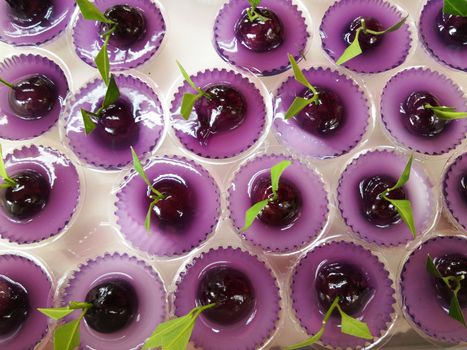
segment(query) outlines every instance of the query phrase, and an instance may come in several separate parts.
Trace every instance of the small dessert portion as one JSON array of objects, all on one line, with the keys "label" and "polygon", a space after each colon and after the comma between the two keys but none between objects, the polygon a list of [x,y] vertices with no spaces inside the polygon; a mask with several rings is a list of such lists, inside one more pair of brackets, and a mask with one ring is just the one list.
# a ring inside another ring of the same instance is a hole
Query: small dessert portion
[{"label": "small dessert portion", "polygon": [[27,290],[20,284],[3,275],[0,274],[0,337],[4,337],[13,334],[22,326],[29,315],[30,311],[30,304]]},{"label": "small dessert portion", "polygon": [[20,26],[27,27],[31,25],[35,25],[41,22],[49,21],[51,15],[53,10],[53,4],[51,0],[6,0],[6,1],[10,8],[10,14],[13,21]]},{"label": "small dessert portion", "polygon": [[467,155],[465,152],[453,157],[454,158],[448,165],[443,176],[442,185],[444,200],[450,218],[455,225],[459,227],[461,231],[465,231],[467,228],[467,218],[465,214],[467,209]]}]

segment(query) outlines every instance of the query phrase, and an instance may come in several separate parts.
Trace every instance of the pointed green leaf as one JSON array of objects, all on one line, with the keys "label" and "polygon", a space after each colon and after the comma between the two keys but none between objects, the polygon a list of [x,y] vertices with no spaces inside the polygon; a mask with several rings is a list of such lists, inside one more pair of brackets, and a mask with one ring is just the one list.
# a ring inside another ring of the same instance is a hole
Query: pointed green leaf
[{"label": "pointed green leaf", "polygon": [[303,348],[311,345],[314,344],[319,341],[324,333],[325,328],[323,326],[316,334],[306,340],[302,342],[298,343],[285,347],[285,349],[283,350],[294,350]]},{"label": "pointed green leaf", "polygon": [[391,199],[387,197],[383,197],[387,200],[392,204],[394,205],[397,211],[406,225],[407,225],[414,238],[416,238],[416,229],[414,221],[412,208],[409,200],[399,200]]},{"label": "pointed green leaf", "polygon": [[348,315],[339,307],[338,309],[341,316],[341,332],[345,334],[360,338],[369,340],[374,339],[368,327],[367,323],[363,322],[352,317]]},{"label": "pointed green leaf", "polygon": [[451,299],[449,310],[449,316],[454,319],[461,323],[463,326],[467,328],[467,326],[463,313],[463,311],[459,303],[458,297],[456,292],[453,297]]},{"label": "pointed green leaf", "polygon": [[293,163],[289,160],[285,160],[275,165],[271,168],[271,181],[272,189],[274,196],[277,192],[279,187],[279,182],[280,178],[285,170]]},{"label": "pointed green leaf", "polygon": [[194,90],[199,92],[200,90],[192,80],[188,73],[186,71],[180,63],[181,62],[177,61],[176,62],[181,73],[184,78],[184,79]]},{"label": "pointed green leaf", "polygon": [[105,108],[116,102],[119,99],[120,95],[119,89],[116,83],[114,75],[111,75],[110,78],[109,84],[107,88],[106,94],[104,99],[103,106]]},{"label": "pointed green leaf", "polygon": [[261,1],[262,0],[248,0],[253,10],[254,10],[260,5]]},{"label": "pointed green leaf", "polygon": [[180,327],[188,322],[193,318],[192,314],[188,313],[187,315],[167,321],[158,325],[156,329],[148,339],[143,347],[143,350],[146,350],[161,347],[163,342],[163,339],[173,337],[179,332]]},{"label": "pointed green leaf", "polygon": [[93,113],[90,112],[83,109],[81,109],[81,113],[84,126],[86,135],[88,135],[92,133],[95,129],[96,127],[96,125],[92,118]]},{"label": "pointed green leaf", "polygon": [[451,120],[467,118],[467,112],[459,112],[454,109],[455,108],[444,106],[432,106],[428,104],[427,103],[424,107],[433,111],[438,118],[447,120]]},{"label": "pointed green leaf", "polygon": [[404,169],[396,184],[392,187],[387,190],[389,192],[398,189],[402,187],[409,181],[410,177],[411,169],[413,161],[413,155],[411,155],[408,160]]},{"label": "pointed green leaf", "polygon": [[364,32],[375,35],[382,35],[387,33],[396,31],[402,27],[402,26],[406,21],[408,17],[408,16],[405,17],[400,20],[400,21],[388,28],[383,31],[374,31],[366,28],[365,27]]},{"label": "pointed green leaf", "polygon": [[82,14],[84,19],[89,20],[93,20],[101,22],[110,24],[114,23],[114,22],[107,18],[105,16],[94,4],[87,0],[76,0],[76,4],[77,3]]},{"label": "pointed green leaf", "polygon": [[427,256],[426,268],[429,273],[433,276],[437,278],[443,278],[441,274],[434,263],[434,262],[430,255]]},{"label": "pointed green leaf", "polygon": [[95,63],[105,84],[108,86],[110,82],[110,64],[108,54],[108,43],[111,35],[107,35],[101,48],[95,58]]},{"label": "pointed green leaf", "polygon": [[363,52],[360,46],[359,41],[359,36],[362,29],[363,28],[358,28],[360,29],[357,29],[355,37],[352,43],[347,47],[339,58],[336,62],[337,65],[341,65],[358,56]]},{"label": "pointed green leaf", "polygon": [[293,71],[295,80],[304,86],[313,91],[315,91],[314,87],[312,85],[307,79],[299,67],[294,57],[290,54],[288,54],[289,58]]},{"label": "pointed green leaf", "polygon": [[80,335],[79,331],[81,318],[77,319],[69,322],[57,327],[54,333],[54,350],[74,350],[79,346],[80,342]]},{"label": "pointed green leaf", "polygon": [[75,310],[68,307],[64,307],[60,308],[38,308],[37,310],[48,317],[54,320],[59,320],[69,315],[75,311]]},{"label": "pointed green leaf", "polygon": [[135,170],[138,174],[151,189],[152,189],[152,184],[147,177],[143,167],[133,147],[130,147],[132,155],[133,165],[133,166]]},{"label": "pointed green leaf", "polygon": [[1,186],[5,188],[11,187],[15,185],[15,181],[9,177],[9,176],[6,169],[3,158],[3,152],[1,144],[0,147],[0,178],[1,178],[6,182]]},{"label": "pointed green leaf", "polygon": [[181,109],[181,114],[185,120],[188,120],[190,116],[193,109],[194,105],[198,99],[202,97],[202,94],[198,94],[196,95],[189,93],[185,93],[183,96],[182,100]]},{"label": "pointed green leaf", "polygon": [[443,11],[444,13],[459,16],[467,17],[467,0],[444,0]]},{"label": "pointed green leaf", "polygon": [[245,222],[244,227],[240,230],[244,233],[252,224],[261,211],[268,205],[269,201],[270,200],[266,199],[255,204],[246,211],[245,216]]},{"label": "pointed green leaf", "polygon": [[145,222],[145,228],[149,233],[151,226],[151,222],[152,212],[154,207],[157,203],[160,200],[158,199],[157,199],[150,203],[146,217]]},{"label": "pointed green leaf", "polygon": [[287,120],[299,114],[305,107],[314,102],[312,99],[307,99],[300,97],[295,97],[295,98],[286,113],[284,118]]}]

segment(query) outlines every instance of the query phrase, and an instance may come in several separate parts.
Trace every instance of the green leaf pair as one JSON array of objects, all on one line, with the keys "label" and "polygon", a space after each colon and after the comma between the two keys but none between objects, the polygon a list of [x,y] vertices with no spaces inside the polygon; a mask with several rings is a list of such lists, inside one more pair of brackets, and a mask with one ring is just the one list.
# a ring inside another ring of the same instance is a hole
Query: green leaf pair
[{"label": "green leaf pair", "polygon": [[209,95],[195,84],[189,75],[180,63],[179,61],[176,61],[179,69],[184,79],[198,94],[186,93],[183,95],[181,107],[181,114],[185,120],[188,120],[190,116],[194,106],[197,100],[204,96],[209,98]]},{"label": "green leaf pair", "polygon": [[361,20],[361,26],[357,29],[355,37],[351,44],[345,49],[343,53],[336,62],[336,64],[341,65],[358,56],[362,54],[363,52],[360,45],[359,41],[359,37],[362,31],[366,34],[379,35],[383,35],[387,33],[396,31],[396,30],[400,29],[407,19],[409,17],[407,16],[402,19],[402,20],[390,27],[383,31],[379,31],[379,32],[371,30],[366,28],[366,25],[364,19]]},{"label": "green leaf pair", "polygon": [[445,14],[449,14],[459,16],[467,17],[467,0],[444,0],[443,11]]},{"label": "green leaf pair", "polygon": [[458,276],[443,276],[439,271],[430,255],[428,255],[426,265],[427,270],[433,277],[442,279],[446,286],[453,292],[448,313],[450,317],[461,323],[465,327],[467,328],[467,324],[463,314],[463,312],[459,302],[458,295],[461,288],[461,281],[465,278],[464,275]]},{"label": "green leaf pair", "polygon": [[197,319],[202,312],[215,306],[215,304],[208,304],[210,305],[196,307],[190,311],[187,315],[167,321],[158,325],[156,329],[148,339],[142,349],[146,350],[159,348],[163,350],[184,350],[186,349],[190,339]]},{"label": "green leaf pair", "polygon": [[285,350],[293,350],[298,349],[312,345],[319,341],[324,333],[326,325],[328,321],[335,309],[338,310],[341,317],[341,332],[345,334],[360,338],[370,340],[374,338],[370,331],[366,323],[353,318],[345,313],[339,305],[339,296],[335,299],[326,313],[323,319],[322,325],[319,331],[315,335],[304,341],[290,346],[286,346]]},{"label": "green leaf pair", "polygon": [[453,120],[467,118],[467,112],[459,112],[455,110],[455,108],[444,106],[433,106],[429,104],[425,104],[424,107],[426,109],[432,110],[436,116],[440,119],[449,120]]},{"label": "green leaf pair", "polygon": [[289,60],[291,64],[293,71],[295,80],[310,90],[313,94],[312,98],[307,99],[300,97],[295,97],[295,98],[285,115],[285,119],[287,120],[297,115],[302,110],[307,106],[312,103],[319,103],[319,95],[317,91],[313,85],[309,82],[298,65],[294,57],[290,54],[288,54]]},{"label": "green leaf pair", "polygon": [[256,218],[261,212],[268,204],[270,202],[277,200],[277,190],[278,192],[280,178],[285,170],[293,163],[289,160],[285,160],[273,166],[270,171],[271,175],[271,184],[273,195],[269,198],[254,204],[254,205],[247,210],[245,214],[245,222],[244,226],[240,231],[244,232],[250,227]]},{"label": "green leaf pair", "polygon": [[54,332],[54,350],[74,350],[80,345],[80,323],[88,311],[93,305],[89,303],[77,302],[70,302],[67,307],[55,308],[39,308],[38,311],[50,318],[57,321],[62,319],[77,310],[83,310],[78,318],[61,325],[56,328]]},{"label": "green leaf pair", "polygon": [[9,176],[4,163],[2,146],[0,144],[0,176],[4,181],[1,185],[0,183],[0,188],[7,188],[12,187],[16,185],[16,182]]},{"label": "green leaf pair", "polygon": [[269,20],[269,18],[262,15],[256,11],[257,7],[260,5],[261,1],[262,0],[248,0],[251,6],[251,7],[247,9],[247,15],[250,22],[252,22],[257,19],[258,19],[261,21],[265,22]]}]

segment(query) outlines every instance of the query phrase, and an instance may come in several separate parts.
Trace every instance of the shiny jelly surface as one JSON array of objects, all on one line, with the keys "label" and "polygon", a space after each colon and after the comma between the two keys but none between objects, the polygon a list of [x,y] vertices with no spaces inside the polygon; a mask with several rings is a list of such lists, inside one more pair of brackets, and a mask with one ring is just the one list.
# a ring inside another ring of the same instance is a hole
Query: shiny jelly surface
[{"label": "shiny jelly surface", "polygon": [[[377,19],[370,17],[365,17],[359,16],[352,21],[348,26],[346,30],[343,35],[344,40],[348,46],[355,40],[357,31],[362,25],[362,20],[364,20],[366,28],[373,31],[378,32],[384,31],[385,29]],[[376,35],[368,33],[362,30],[360,32],[358,40],[361,48],[363,52],[374,48],[380,45],[380,44],[384,39],[384,35]]]},{"label": "shiny jelly surface", "polygon": [[11,334],[18,330],[27,318],[29,314],[30,310],[29,300],[27,290],[20,284],[3,275],[0,275],[0,336],[6,336]]},{"label": "shiny jelly surface", "polygon": [[49,19],[53,11],[53,2],[50,0],[6,0],[10,8],[10,14],[12,21],[19,25],[24,27],[34,25]]},{"label": "shiny jelly surface", "polygon": [[459,16],[448,14],[444,14],[441,10],[436,19],[436,26],[438,33],[445,43],[449,45],[461,48],[467,46],[467,17]]},{"label": "shiny jelly surface", "polygon": [[[467,307],[467,256],[459,254],[447,254],[436,258],[434,260],[435,265],[442,276],[445,277],[452,276],[457,277],[464,276],[463,280],[460,283],[461,288],[458,293],[458,298],[461,308]],[[455,287],[455,283],[449,288],[443,280],[439,278],[435,278],[435,287],[438,295],[447,307],[450,303],[453,295],[453,290]]]}]

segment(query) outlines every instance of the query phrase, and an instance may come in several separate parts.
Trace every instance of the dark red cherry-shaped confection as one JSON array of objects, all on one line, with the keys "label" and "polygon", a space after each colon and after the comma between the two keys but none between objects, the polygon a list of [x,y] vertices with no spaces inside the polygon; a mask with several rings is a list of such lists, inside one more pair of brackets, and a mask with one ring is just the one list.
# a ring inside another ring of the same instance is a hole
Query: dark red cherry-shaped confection
[{"label": "dark red cherry-shaped confection", "polygon": [[205,306],[214,303],[216,306],[203,312],[203,316],[211,321],[221,325],[231,325],[243,320],[249,316],[252,312],[255,304],[255,294],[254,289],[248,277],[242,272],[227,266],[221,266],[219,267],[214,267],[205,272],[201,277],[197,292],[197,304]]},{"label": "dark red cherry-shaped confection", "polygon": [[[456,277],[464,275],[464,279],[460,282],[461,288],[458,293],[458,298],[461,308],[467,307],[467,256],[459,254],[447,254],[440,257],[433,258],[435,265],[440,273],[444,277],[452,276]],[[439,278],[435,278],[435,287],[439,297],[443,300],[446,305],[449,305],[453,295],[452,290]],[[452,288],[456,287],[453,283]]]},{"label": "dark red cherry-shaped confection", "polygon": [[446,44],[457,46],[461,48],[467,46],[467,17],[459,16],[448,14],[443,14],[442,9],[436,19],[436,26],[439,34]]},{"label": "dark red cherry-shaped confection", "polygon": [[[269,203],[261,212],[257,217],[260,220],[264,223],[271,226],[282,227],[284,228],[294,223],[299,217],[301,212],[302,200],[299,191],[294,184],[286,179],[280,178],[279,187],[277,193],[277,198]],[[268,198],[273,198],[273,192],[270,178],[265,177],[261,177],[253,183],[250,194],[252,205]]]},{"label": "dark red cherry-shaped confection", "polygon": [[133,106],[127,99],[121,97],[113,104],[104,109],[100,115],[96,118],[97,126],[93,133],[105,146],[112,148],[127,148],[136,142],[139,134],[139,127],[136,118]]},{"label": "dark red cherry-shaped confection", "polygon": [[194,108],[197,114],[198,122],[197,137],[202,140],[206,140],[210,135],[235,129],[243,123],[246,113],[246,104],[244,98],[238,91],[231,87],[224,85],[214,85],[204,90],[208,96],[204,96],[196,101]]},{"label": "dark red cherry-shaped confection", "polygon": [[[311,103],[307,106],[295,117],[299,126],[310,133],[322,136],[328,135],[333,133],[343,125],[344,121],[345,108],[341,99],[335,92],[325,88],[315,87],[318,93],[319,98],[316,103]],[[301,97],[308,99],[313,97],[313,92],[307,89],[302,92]]]},{"label": "dark red cherry-shaped confection", "polygon": [[371,287],[367,276],[363,273],[359,267],[350,264],[337,262],[329,262],[322,265],[319,269],[316,275],[315,286],[319,303],[322,307],[322,311],[325,312],[329,309],[336,297],[339,297],[339,304],[344,312],[350,315],[354,315],[360,312],[367,304],[373,292],[373,288]]},{"label": "dark red cherry-shaped confection", "polygon": [[[117,47],[124,49],[130,47],[143,38],[146,33],[146,22],[144,14],[140,9],[126,5],[116,5],[107,10],[104,15],[109,19],[116,23],[116,27],[111,36],[111,43]],[[101,33],[103,33],[109,30],[113,27],[113,24],[102,24]]]},{"label": "dark red cherry-shaped confection", "polygon": [[284,28],[278,16],[271,10],[264,8],[257,8],[256,12],[269,20],[257,18],[252,21],[251,22],[245,10],[235,29],[237,39],[243,46],[252,51],[257,52],[269,52],[279,47],[284,42]]},{"label": "dark red cherry-shaped confection", "polygon": [[85,319],[89,327],[98,332],[103,333],[112,333],[120,330],[128,326],[135,317],[138,309],[138,300],[136,292],[131,284],[123,280],[116,279],[102,283],[92,288],[87,294],[85,301],[93,306],[86,312]]},{"label": "dark red cherry-shaped confection", "polygon": [[0,275],[0,336],[6,336],[18,330],[27,318],[29,314],[30,309],[28,294],[24,287],[5,276]]},{"label": "dark red cherry-shaped confection", "polygon": [[6,0],[10,7],[10,14],[13,21],[14,22],[22,26],[28,26],[37,24],[49,18],[52,12],[53,8],[53,4],[51,0]]},{"label": "dark red cherry-shaped confection", "polygon": [[9,96],[9,104],[13,112],[22,119],[29,120],[33,120],[41,118],[47,115],[47,113],[51,111],[57,102],[58,96],[57,88],[53,81],[44,75],[34,75],[21,80],[16,83],[10,91]]},{"label": "dark red cherry-shaped confection", "polygon": [[[362,19],[365,21],[366,28],[378,32],[386,30],[382,25],[377,19],[370,17],[365,17],[359,16],[352,21],[349,25],[343,36],[345,42],[349,45],[354,41],[357,31],[361,27]],[[363,52],[376,47],[383,41],[385,35],[377,35],[371,34],[361,31],[359,35],[359,43],[361,48]]]},{"label": "dark red cherry-shaped confection", "polygon": [[47,205],[51,190],[48,180],[40,173],[33,170],[25,170],[11,177],[15,181],[15,185],[7,188],[4,191],[2,199],[4,209],[7,215],[16,220],[22,221],[31,219],[36,215]]},{"label": "dark red cherry-shaped confection", "polygon": [[[182,228],[189,224],[194,214],[195,193],[192,190],[187,182],[181,177],[174,175],[167,175],[157,178],[153,183],[153,187],[162,194],[163,194],[164,198],[156,203],[153,209],[153,217],[155,217],[157,221],[156,225],[172,227],[173,228]],[[148,189],[148,203],[154,201],[149,196],[154,194]]]},{"label": "dark red cherry-shaped confection", "polygon": [[440,104],[436,98],[427,92],[418,91],[416,92],[412,92],[402,104],[400,109],[403,125],[407,130],[416,135],[427,137],[432,137],[441,133],[447,125],[447,121],[437,117],[433,111],[424,107],[428,104],[432,106],[439,106]]},{"label": "dark red cherry-shaped confection", "polygon": [[[361,181],[359,185],[360,203],[362,212],[364,216],[370,223],[383,228],[399,222],[401,218],[395,206],[381,196],[380,194],[396,184],[397,180],[391,177],[383,175],[379,175],[367,178],[366,178]],[[407,199],[403,188],[399,188],[390,192],[388,198],[398,200]]]},{"label": "dark red cherry-shaped confection", "polygon": [[459,189],[461,196],[467,204],[467,172],[461,179],[459,183]]}]

